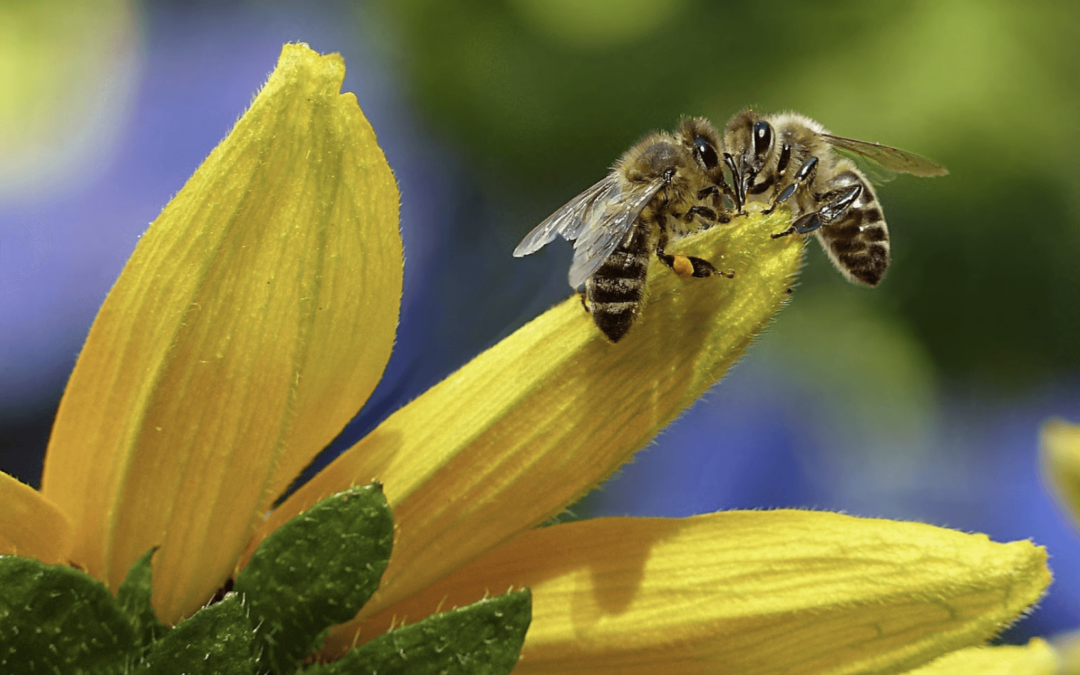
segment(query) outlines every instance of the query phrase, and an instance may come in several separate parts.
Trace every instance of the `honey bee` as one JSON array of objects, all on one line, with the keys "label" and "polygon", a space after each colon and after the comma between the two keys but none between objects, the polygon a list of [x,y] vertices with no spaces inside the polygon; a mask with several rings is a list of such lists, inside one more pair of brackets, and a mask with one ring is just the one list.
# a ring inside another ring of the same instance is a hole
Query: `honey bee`
[{"label": "honey bee", "polygon": [[577,290],[584,283],[586,306],[599,330],[613,343],[621,339],[633,325],[643,306],[647,270],[653,254],[681,277],[734,276],[720,271],[709,262],[701,258],[668,254],[666,249],[670,241],[701,228],[731,220],[723,195],[733,201],[734,192],[725,179],[720,156],[721,141],[718,131],[704,118],[685,118],[674,135],[661,132],[649,134],[625,153],[607,176],[564,205],[533,229],[514,250],[514,257],[523,257],[545,246],[558,235],[574,243],[574,255],[569,274],[569,285]]},{"label": "honey bee", "polygon": [[786,231],[772,234],[773,238],[814,232],[835,267],[850,281],[876,287],[889,265],[889,234],[877,197],[868,179],[849,158],[838,154],[837,150],[865,157],[892,171],[924,177],[947,175],[947,170],[933,161],[893,147],[831,135],[819,122],[792,112],[764,116],[746,108],[726,124],[723,140],[725,150],[724,161],[732,175],[736,207],[741,212],[747,200],[768,202],[767,213],[790,199],[793,223]]}]

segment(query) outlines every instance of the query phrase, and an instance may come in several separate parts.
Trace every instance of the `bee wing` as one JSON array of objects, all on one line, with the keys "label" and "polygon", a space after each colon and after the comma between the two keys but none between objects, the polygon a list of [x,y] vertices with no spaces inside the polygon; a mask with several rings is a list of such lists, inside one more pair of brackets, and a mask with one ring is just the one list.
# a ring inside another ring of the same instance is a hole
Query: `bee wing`
[{"label": "bee wing", "polygon": [[893,181],[899,174],[895,171],[887,169],[882,165],[859,154],[840,148],[834,148],[836,154],[853,162],[860,172],[869,180],[872,185],[877,186],[884,185]]},{"label": "bee wing", "polygon": [[645,207],[669,181],[661,175],[640,189],[626,191],[616,180],[613,193],[603,205],[603,210],[591,210],[590,219],[582,223],[575,246],[575,253],[569,274],[569,284],[575,289],[595,273],[629,232]]},{"label": "bee wing", "polygon": [[948,174],[947,169],[939,164],[921,156],[891,146],[825,134],[821,134],[833,147],[851,152],[876,162],[887,170],[923,177],[943,176]]},{"label": "bee wing", "polygon": [[515,249],[513,253],[514,257],[521,257],[533,253],[552,241],[559,234],[569,241],[576,240],[586,225],[597,218],[601,209],[621,192],[617,175],[612,173],[567,203],[543,221],[524,238]]}]

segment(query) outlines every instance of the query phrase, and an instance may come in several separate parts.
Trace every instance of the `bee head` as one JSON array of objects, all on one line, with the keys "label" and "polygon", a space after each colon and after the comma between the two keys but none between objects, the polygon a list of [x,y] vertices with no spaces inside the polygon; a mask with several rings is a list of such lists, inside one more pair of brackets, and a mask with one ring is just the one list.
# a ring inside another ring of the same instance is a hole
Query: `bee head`
[{"label": "bee head", "polygon": [[723,140],[725,151],[725,162],[731,172],[735,185],[740,208],[756,178],[766,164],[775,144],[775,133],[772,125],[752,110],[745,109],[733,117],[726,126]]},{"label": "bee head", "polygon": [[680,144],[690,152],[700,167],[708,174],[713,174],[720,166],[720,153],[721,142],[718,132],[706,118],[698,117],[696,118],[684,118],[677,133]]}]

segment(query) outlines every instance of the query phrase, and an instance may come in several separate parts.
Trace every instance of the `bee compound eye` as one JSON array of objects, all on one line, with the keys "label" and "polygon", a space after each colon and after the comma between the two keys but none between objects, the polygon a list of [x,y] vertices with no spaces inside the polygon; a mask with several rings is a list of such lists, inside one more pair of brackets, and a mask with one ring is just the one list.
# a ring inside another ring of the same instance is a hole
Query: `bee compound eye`
[{"label": "bee compound eye", "polygon": [[753,131],[754,151],[756,155],[760,156],[766,153],[772,145],[772,127],[768,122],[760,121],[754,124]]},{"label": "bee compound eye", "polygon": [[711,142],[703,136],[697,135],[695,139],[696,153],[706,169],[711,170],[717,167],[719,163],[719,158],[715,148]]}]

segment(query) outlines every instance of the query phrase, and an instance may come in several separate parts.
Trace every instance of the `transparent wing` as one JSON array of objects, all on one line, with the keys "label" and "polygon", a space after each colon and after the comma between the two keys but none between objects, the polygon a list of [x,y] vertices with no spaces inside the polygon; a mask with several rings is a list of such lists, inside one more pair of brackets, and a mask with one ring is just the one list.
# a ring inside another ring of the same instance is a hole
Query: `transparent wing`
[{"label": "transparent wing", "polygon": [[617,198],[621,191],[616,173],[612,173],[574,198],[543,221],[524,238],[515,249],[513,253],[514,257],[520,257],[533,253],[552,241],[560,233],[565,239],[572,241],[578,238],[586,225],[597,218],[608,203]]},{"label": "transparent wing", "polygon": [[841,148],[834,148],[835,153],[852,162],[865,176],[873,185],[884,185],[894,180],[898,174],[896,171],[888,170],[880,164],[857,153]]},{"label": "transparent wing", "polygon": [[571,287],[576,288],[594,274],[629,232],[645,207],[669,181],[663,177],[658,177],[646,185],[625,191],[616,185],[618,193],[605,203],[603,210],[595,209],[590,212],[590,218],[582,224],[575,246],[575,253],[568,279]]},{"label": "transparent wing", "polygon": [[833,147],[851,152],[876,162],[887,170],[923,177],[943,176],[948,174],[947,170],[939,164],[921,156],[890,146],[826,134],[821,134]]}]

